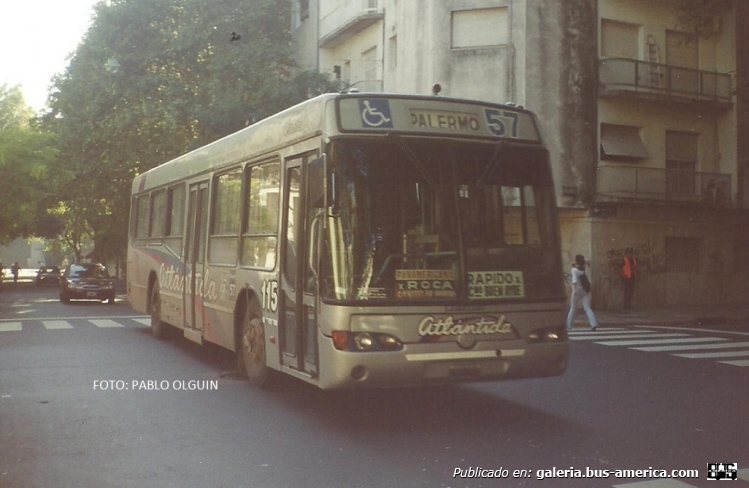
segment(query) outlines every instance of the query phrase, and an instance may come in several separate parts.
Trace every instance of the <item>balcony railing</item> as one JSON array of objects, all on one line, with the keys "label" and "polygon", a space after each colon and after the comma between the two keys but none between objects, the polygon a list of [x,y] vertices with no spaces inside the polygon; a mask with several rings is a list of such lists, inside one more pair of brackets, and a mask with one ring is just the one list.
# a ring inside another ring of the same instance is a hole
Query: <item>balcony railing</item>
[{"label": "balcony railing", "polygon": [[599,167],[597,171],[597,201],[682,202],[693,202],[713,206],[732,207],[731,187],[731,175],[727,174],[687,171],[683,170],[633,167]]},{"label": "balcony railing", "polygon": [[373,24],[384,17],[383,0],[339,0],[339,5],[319,19],[319,46],[323,47],[336,45]]},{"label": "balcony railing", "polygon": [[717,105],[731,105],[731,75],[625,58],[608,58],[599,60],[599,72],[600,94],[604,96],[633,93],[645,97],[664,97],[670,100],[711,102]]}]

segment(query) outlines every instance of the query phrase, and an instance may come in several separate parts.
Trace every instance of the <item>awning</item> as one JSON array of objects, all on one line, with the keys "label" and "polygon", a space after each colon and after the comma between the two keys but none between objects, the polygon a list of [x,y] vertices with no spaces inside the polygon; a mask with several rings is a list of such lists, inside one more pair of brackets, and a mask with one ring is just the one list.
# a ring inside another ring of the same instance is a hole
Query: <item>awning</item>
[{"label": "awning", "polygon": [[638,127],[608,124],[601,124],[601,159],[644,159],[649,156],[640,137]]}]

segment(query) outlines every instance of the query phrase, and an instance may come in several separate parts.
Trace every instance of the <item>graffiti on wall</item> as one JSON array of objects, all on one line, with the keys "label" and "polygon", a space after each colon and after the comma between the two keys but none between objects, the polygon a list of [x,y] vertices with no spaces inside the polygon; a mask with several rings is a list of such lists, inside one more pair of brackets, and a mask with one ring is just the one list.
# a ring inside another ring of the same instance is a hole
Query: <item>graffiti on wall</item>
[{"label": "graffiti on wall", "polygon": [[[606,253],[606,261],[590,266],[596,278],[596,287],[603,295],[607,294],[621,292],[623,288],[621,273],[622,258],[628,246],[626,247],[609,249]],[[632,246],[633,255],[637,262],[637,270],[636,281],[646,279],[650,276],[666,273],[666,266],[665,251],[657,250],[655,245],[651,240]]]}]

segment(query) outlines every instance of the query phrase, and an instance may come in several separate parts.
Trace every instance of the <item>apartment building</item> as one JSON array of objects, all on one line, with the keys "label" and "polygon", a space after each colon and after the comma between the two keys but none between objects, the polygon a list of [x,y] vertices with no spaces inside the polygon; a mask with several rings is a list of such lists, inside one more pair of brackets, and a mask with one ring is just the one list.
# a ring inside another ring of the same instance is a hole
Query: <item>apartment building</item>
[{"label": "apartment building", "polygon": [[619,262],[625,249],[633,247],[639,270],[634,306],[744,303],[749,297],[749,161],[747,93],[749,35],[738,27],[749,21],[749,2],[727,2],[694,22],[695,0],[307,0],[294,0],[292,31],[299,66],[326,72],[361,91],[430,94],[438,84],[442,95],[517,103],[535,111],[552,158],[560,215],[563,254],[569,264],[578,252],[590,259],[594,308],[617,309],[622,307],[622,286],[619,274]]}]

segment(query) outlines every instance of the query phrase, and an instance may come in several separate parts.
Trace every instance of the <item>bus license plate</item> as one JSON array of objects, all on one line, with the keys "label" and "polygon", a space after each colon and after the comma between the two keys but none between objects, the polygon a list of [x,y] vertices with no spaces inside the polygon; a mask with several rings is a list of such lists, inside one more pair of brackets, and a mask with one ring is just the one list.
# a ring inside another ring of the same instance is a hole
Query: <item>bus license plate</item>
[{"label": "bus license plate", "polygon": [[473,378],[479,376],[481,369],[481,364],[470,364],[468,365],[451,366],[449,369],[449,372],[452,377],[461,378]]}]

